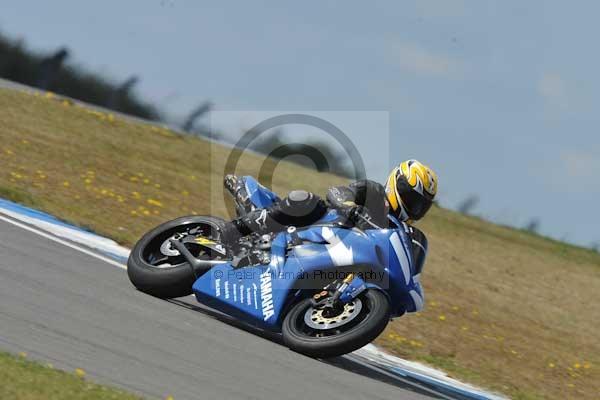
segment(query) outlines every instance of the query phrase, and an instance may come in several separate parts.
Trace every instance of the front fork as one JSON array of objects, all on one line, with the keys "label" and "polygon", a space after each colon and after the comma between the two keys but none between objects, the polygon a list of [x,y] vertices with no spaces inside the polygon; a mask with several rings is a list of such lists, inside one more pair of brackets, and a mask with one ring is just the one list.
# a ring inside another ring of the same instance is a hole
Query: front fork
[{"label": "front fork", "polygon": [[316,308],[330,307],[334,309],[343,308],[344,304],[348,303],[355,298],[366,289],[366,285],[362,278],[351,272],[342,282],[335,281],[328,285],[320,292],[314,295],[312,298],[313,307]]}]

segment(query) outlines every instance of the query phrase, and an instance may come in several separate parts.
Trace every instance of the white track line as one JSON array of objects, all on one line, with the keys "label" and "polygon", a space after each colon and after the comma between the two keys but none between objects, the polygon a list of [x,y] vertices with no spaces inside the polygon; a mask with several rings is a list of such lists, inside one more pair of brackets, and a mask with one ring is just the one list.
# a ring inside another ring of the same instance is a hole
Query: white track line
[{"label": "white track line", "polygon": [[110,258],[104,256],[80,246],[39,230],[33,228],[27,225],[8,218],[0,215],[0,220],[4,221],[38,235],[76,250],[80,252],[96,258],[119,268],[127,270],[127,267],[123,264],[118,262]]}]

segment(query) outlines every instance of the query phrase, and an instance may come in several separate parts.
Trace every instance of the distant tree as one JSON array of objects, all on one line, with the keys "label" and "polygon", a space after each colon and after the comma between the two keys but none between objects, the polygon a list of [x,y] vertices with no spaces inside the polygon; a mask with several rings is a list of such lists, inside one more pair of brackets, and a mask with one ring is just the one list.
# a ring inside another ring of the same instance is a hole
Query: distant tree
[{"label": "distant tree", "polygon": [[598,252],[600,252],[600,242],[595,242],[593,243],[592,243],[590,247],[593,251]]},{"label": "distant tree", "polygon": [[197,121],[201,118],[206,114],[210,112],[213,107],[212,103],[208,101],[205,101],[192,111],[186,119],[182,127],[183,131],[188,132],[193,132]]},{"label": "distant tree", "polygon": [[50,56],[43,58],[40,63],[38,69],[38,75],[36,85],[39,88],[45,90],[52,84],[57,77],[59,71],[68,57],[69,53],[67,48],[63,47]]},{"label": "distant tree", "polygon": [[108,102],[107,107],[113,109],[119,109],[121,105],[121,101],[129,95],[132,89],[139,81],[139,77],[134,75],[128,79],[119,86],[114,89]]},{"label": "distant tree", "polygon": [[532,218],[526,225],[524,228],[527,231],[533,233],[538,233],[540,222],[539,218]]},{"label": "distant tree", "polygon": [[[49,55],[40,55],[27,50],[22,41],[13,41],[0,35],[0,77],[30,86],[37,87],[93,104],[103,106],[110,105],[114,95],[124,85],[117,85],[99,75],[87,72],[78,67],[70,65],[66,62],[69,55],[68,50],[63,47]],[[110,108],[124,113],[152,120],[160,120],[159,111],[153,106],[141,100],[130,90],[121,90],[118,103]],[[128,88],[132,86],[131,81]]]},{"label": "distant tree", "polygon": [[480,200],[478,196],[476,195],[471,195],[468,197],[459,204],[458,209],[459,212],[466,215],[470,215],[473,209],[478,205]]}]

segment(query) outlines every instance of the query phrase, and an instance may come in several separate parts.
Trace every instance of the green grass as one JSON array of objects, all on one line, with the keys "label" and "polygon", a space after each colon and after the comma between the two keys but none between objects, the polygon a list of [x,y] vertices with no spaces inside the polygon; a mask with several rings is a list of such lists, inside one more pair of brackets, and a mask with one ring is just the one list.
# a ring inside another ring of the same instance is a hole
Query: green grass
[{"label": "green grass", "polygon": [[26,191],[17,188],[7,187],[0,186],[0,198],[2,198],[31,207],[35,207],[36,205],[35,201],[31,194]]},{"label": "green grass", "polygon": [[[428,234],[430,250],[422,279],[426,294],[426,306],[423,312],[396,319],[377,340],[378,345],[401,357],[422,361],[446,370],[451,376],[501,392],[515,398],[600,399],[600,302],[596,301],[600,285],[600,255],[591,251],[435,207],[427,218],[418,226]],[[230,149],[196,138],[178,135],[166,129],[131,123],[53,98],[0,89],[0,187],[8,196],[85,227],[130,246],[148,229],[166,220],[188,214],[207,214],[228,217],[228,205],[222,187],[224,168]],[[274,190],[283,193],[295,188],[310,189],[322,195],[330,185],[346,182],[342,178],[305,169],[284,162],[279,164],[273,173]],[[245,154],[236,173],[256,175],[263,161],[260,157]],[[439,171],[442,185],[445,171]]]},{"label": "green grass", "polygon": [[110,388],[89,382],[84,376],[85,372],[81,370],[71,373],[57,370],[50,366],[27,360],[22,356],[16,357],[0,351],[0,399],[13,400],[127,400],[141,399],[141,398],[116,389]]}]

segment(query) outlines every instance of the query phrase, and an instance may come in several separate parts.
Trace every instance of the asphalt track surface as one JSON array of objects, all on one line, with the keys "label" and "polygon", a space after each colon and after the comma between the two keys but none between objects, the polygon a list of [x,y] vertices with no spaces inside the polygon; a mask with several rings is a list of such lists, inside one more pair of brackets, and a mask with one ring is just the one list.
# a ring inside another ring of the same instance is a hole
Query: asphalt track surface
[{"label": "asphalt track surface", "polygon": [[175,400],[192,399],[414,399],[437,398],[435,394],[364,365],[350,357],[342,357],[327,361],[315,360],[293,352],[278,343],[278,336],[265,337],[263,333],[242,326],[198,305],[192,297],[170,301],[161,300],[136,291],[131,285],[124,270],[98,258],[0,219],[0,349],[12,352],[26,351],[33,359],[52,363],[58,368],[68,370],[83,368],[92,380],[120,387],[151,398],[164,398],[171,394]]}]

